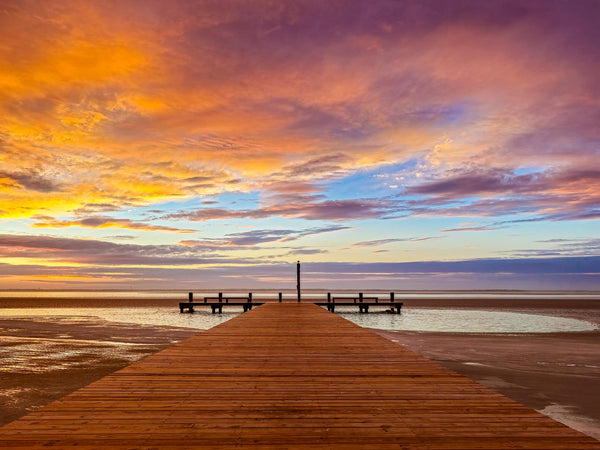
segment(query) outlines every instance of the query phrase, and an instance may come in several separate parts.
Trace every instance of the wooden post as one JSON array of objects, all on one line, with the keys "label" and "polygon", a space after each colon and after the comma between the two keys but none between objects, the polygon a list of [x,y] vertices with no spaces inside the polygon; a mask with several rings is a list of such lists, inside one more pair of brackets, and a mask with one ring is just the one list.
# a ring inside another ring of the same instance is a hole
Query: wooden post
[{"label": "wooden post", "polygon": [[394,292],[390,292],[390,302],[394,303],[392,302],[394,302],[394,298],[395,296]]},{"label": "wooden post", "polygon": [[251,291],[248,295],[248,302],[251,303],[252,301],[252,295]]},{"label": "wooden post", "polygon": [[193,292],[189,292],[188,295],[189,302],[193,302]]},{"label": "wooden post", "polygon": [[219,303],[222,303],[223,295],[223,294],[224,293],[220,292],[219,291],[218,296]]},{"label": "wooden post", "polygon": [[300,263],[298,260],[297,265],[297,301],[300,302],[301,300],[301,294],[300,275]]},{"label": "wooden post", "polygon": [[363,294],[361,291],[359,294],[359,302],[362,303],[363,303]]},{"label": "wooden post", "polygon": [[330,303],[331,301],[331,294],[329,291],[327,294],[327,302]]},{"label": "wooden post", "polygon": [[279,303],[282,303],[282,292],[280,292],[279,291],[278,296]]}]

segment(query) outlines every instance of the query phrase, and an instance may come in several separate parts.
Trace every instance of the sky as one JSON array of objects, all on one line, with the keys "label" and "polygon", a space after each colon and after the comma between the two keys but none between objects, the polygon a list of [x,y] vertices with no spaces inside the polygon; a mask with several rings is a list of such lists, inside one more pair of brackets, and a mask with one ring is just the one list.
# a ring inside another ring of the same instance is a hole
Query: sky
[{"label": "sky", "polygon": [[156,1],[148,0],[58,1],[0,0],[0,289],[162,289],[295,288],[295,261],[302,262],[303,287],[335,289],[600,289],[600,2],[582,0],[294,1]]}]

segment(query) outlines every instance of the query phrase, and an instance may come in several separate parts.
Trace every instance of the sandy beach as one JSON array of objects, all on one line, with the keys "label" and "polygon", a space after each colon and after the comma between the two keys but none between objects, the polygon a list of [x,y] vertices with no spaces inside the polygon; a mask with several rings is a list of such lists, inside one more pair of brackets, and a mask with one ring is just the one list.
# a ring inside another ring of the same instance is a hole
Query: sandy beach
[{"label": "sandy beach", "polygon": [[[0,410],[0,424],[8,423],[34,409],[62,396],[136,360],[199,332],[195,329],[113,323],[85,316],[85,307],[152,306],[177,306],[174,300],[104,299],[95,302],[88,299],[0,299],[0,308],[29,307],[81,307],[80,316],[69,318],[0,319],[0,349],[3,363],[0,372],[0,397],[4,406]],[[372,330],[389,339],[587,434],[600,440],[600,407],[596,400],[600,395],[600,331],[556,333],[452,333]],[[532,300],[420,299],[404,301],[406,308],[460,308],[511,311],[576,318],[600,324],[600,300]]]}]

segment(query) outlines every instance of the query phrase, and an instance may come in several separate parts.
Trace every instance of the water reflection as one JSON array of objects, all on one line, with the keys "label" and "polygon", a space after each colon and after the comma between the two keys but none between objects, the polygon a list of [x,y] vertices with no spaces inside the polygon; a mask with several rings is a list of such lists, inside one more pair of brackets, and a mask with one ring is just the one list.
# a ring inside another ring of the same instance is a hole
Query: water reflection
[{"label": "water reflection", "polygon": [[199,309],[195,314],[180,313],[178,307],[145,307],[93,308],[30,308],[25,315],[22,309],[14,308],[0,308],[0,317],[7,318],[24,318],[43,317],[49,320],[55,319],[76,321],[91,317],[113,322],[146,325],[171,326],[193,328],[201,330],[209,329],[239,315],[241,311],[241,307],[223,307],[223,314],[213,314],[209,311]]},{"label": "water reflection", "polygon": [[345,310],[339,307],[340,314],[347,319],[363,327],[390,330],[442,332],[506,333],[537,333],[560,332],[591,331],[597,329],[595,325],[587,321],[553,316],[497,311],[439,309],[417,308],[404,309],[401,315],[378,312],[366,314],[361,314],[349,308]]},{"label": "water reflection", "polygon": [[[354,307],[338,307],[335,312],[363,327],[391,330],[452,332],[529,333],[588,331],[598,329],[595,325],[586,321],[568,318],[511,312],[449,309],[405,308],[402,315],[388,314],[375,310],[367,314],[359,314]],[[181,314],[176,307],[137,307],[128,308],[32,308],[24,315],[23,310],[11,308],[0,309],[0,317],[11,318],[24,318],[43,317],[49,320],[55,319],[79,321],[87,317],[93,317],[112,322],[151,325],[185,327],[206,330],[241,314],[240,307],[224,307],[222,314],[211,314],[210,311],[200,310],[193,314]]]},{"label": "water reflection", "polygon": [[83,368],[99,363],[108,359],[132,362],[138,359],[145,353],[152,350],[153,346],[142,344],[88,340],[32,338],[5,336],[0,336],[0,359],[3,363],[0,367],[0,372],[23,373],[41,373],[56,370]]}]

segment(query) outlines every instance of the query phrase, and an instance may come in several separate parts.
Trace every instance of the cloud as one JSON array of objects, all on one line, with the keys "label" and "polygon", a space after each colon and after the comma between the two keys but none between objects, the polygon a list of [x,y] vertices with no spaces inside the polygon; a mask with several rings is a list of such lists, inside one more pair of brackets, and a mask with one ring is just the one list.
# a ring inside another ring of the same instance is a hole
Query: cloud
[{"label": "cloud", "polygon": [[534,174],[516,176],[505,170],[492,170],[485,168],[482,172],[474,171],[452,176],[442,180],[425,183],[407,188],[405,193],[410,194],[432,195],[452,197],[470,197],[484,194],[512,192],[520,193],[531,188],[537,180],[537,176]]},{"label": "cloud", "polygon": [[342,226],[331,226],[327,227],[318,227],[301,230],[254,230],[246,232],[226,234],[223,238],[200,240],[186,240],[180,241],[180,244],[193,247],[196,246],[208,249],[212,248],[216,249],[224,247],[231,248],[242,248],[252,247],[266,243],[276,243],[274,242],[285,243],[297,240],[303,237],[349,229],[352,227]]},{"label": "cloud", "polygon": [[515,256],[520,257],[533,257],[556,256],[579,257],[600,256],[600,239],[594,238],[580,238],[578,239],[554,239],[537,241],[537,243],[547,244],[543,248],[539,248],[523,249],[519,250]]},{"label": "cloud", "polygon": [[293,250],[289,252],[286,256],[305,255],[310,255],[328,253],[328,250],[318,249],[298,248],[294,248]]},{"label": "cloud", "polygon": [[57,220],[51,217],[39,216],[34,217],[39,221],[31,225],[36,228],[56,228],[76,226],[91,228],[118,228],[135,230],[140,231],[159,231],[181,233],[192,233],[196,231],[191,229],[183,229],[157,225],[153,225],[141,222],[136,222],[129,219],[120,219],[104,216],[91,216],[76,220]]},{"label": "cloud", "polygon": [[0,171],[0,186],[3,185],[8,188],[12,183],[19,188],[24,188],[32,191],[48,193],[47,192],[60,191],[60,184],[59,184],[50,178],[46,177],[37,170],[29,170],[31,171],[8,172],[4,171]]},{"label": "cloud", "polygon": [[369,247],[385,245],[393,243],[402,242],[418,242],[436,239],[440,239],[442,237],[423,237],[419,238],[415,237],[409,238],[397,238],[381,239],[368,241],[364,241],[353,243],[351,247]]},{"label": "cloud", "polygon": [[[483,161],[491,167],[514,160],[535,168],[566,161],[582,169],[594,158],[598,109],[593,99],[598,88],[593,69],[598,60],[593,46],[597,11],[584,1],[576,5],[505,2],[502,6],[472,3],[440,7],[439,2],[392,2],[380,0],[348,9],[344,2],[305,1],[298,5],[266,5],[261,1],[231,8],[218,3],[199,6],[181,1],[147,4],[142,15],[136,2],[124,1],[116,5],[24,1],[3,11],[3,36],[8,44],[0,53],[2,90],[7,95],[1,106],[0,137],[5,151],[2,164],[14,186],[48,194],[68,190],[71,211],[89,204],[145,205],[165,200],[252,190],[266,191],[286,177],[309,182],[348,176],[359,170],[427,155],[431,164],[453,167],[465,161]],[[414,194],[509,192],[511,182],[528,184],[526,175],[515,175],[509,180],[488,176],[486,180],[472,176],[413,186]],[[55,195],[36,202],[13,193],[6,199],[16,215],[64,212],[65,198]],[[22,167],[45,167],[44,173],[21,174]],[[448,140],[453,143],[442,151],[439,144]]]},{"label": "cloud", "polygon": [[567,168],[542,172],[536,172],[519,175],[508,169],[492,169],[483,167],[469,170],[456,174],[452,173],[443,180],[428,182],[406,188],[406,194],[415,194],[444,196],[452,198],[469,197],[488,194],[533,194],[551,191],[568,191],[573,184],[577,191],[582,191],[581,186],[590,183],[594,185],[600,184],[600,170],[593,169]]},{"label": "cloud", "polygon": [[496,227],[482,226],[476,226],[472,227],[462,227],[440,230],[439,232],[443,233],[456,232],[468,232],[489,231],[496,230],[497,228]]},{"label": "cloud", "polygon": [[305,272],[346,274],[348,276],[355,276],[360,273],[367,275],[379,273],[393,275],[416,273],[435,273],[444,274],[463,273],[478,274],[493,273],[497,274],[508,273],[516,274],[520,273],[535,274],[557,274],[570,273],[584,274],[588,273],[595,274],[600,273],[600,255],[584,257],[534,258],[508,258],[504,259],[492,258],[487,258],[467,260],[445,261],[426,261],[399,263],[317,263],[305,264]]},{"label": "cloud", "polygon": [[72,211],[78,215],[85,215],[117,211],[128,204],[122,202],[120,205],[108,203],[89,203],[77,208]]},{"label": "cloud", "polygon": [[[295,254],[309,254],[325,253],[326,250],[309,248],[300,246],[278,246],[266,249],[271,251],[271,255],[254,257],[246,256],[232,258],[228,252],[250,249],[264,243],[296,240],[302,237],[346,229],[348,227],[327,227],[296,231],[288,230],[261,230],[257,232],[239,233],[223,239],[185,240],[175,244],[150,245],[117,243],[95,239],[83,239],[28,235],[14,235],[4,234],[0,235],[0,257],[23,259],[33,261],[83,265],[104,267],[121,266],[177,267],[213,265],[252,265],[266,258],[273,264],[278,263],[287,256]],[[286,254],[280,254],[283,249]]]},{"label": "cloud", "polygon": [[210,254],[200,249],[192,248],[181,245],[149,245],[119,244],[106,241],[90,239],[61,238],[55,237],[27,235],[5,235],[0,235],[0,256],[8,258],[25,258],[34,260],[51,261],[89,265],[112,266],[126,265],[141,266],[184,266],[223,263],[251,263],[251,259],[231,259],[223,255]]},{"label": "cloud", "polygon": [[340,153],[335,154],[331,154],[314,158],[283,167],[282,172],[276,172],[274,176],[291,177],[295,179],[322,177],[325,177],[330,180],[348,172],[348,164],[352,163],[352,159],[347,155]]},{"label": "cloud", "polygon": [[[432,283],[439,289],[584,289],[597,290],[600,271],[600,256],[590,257],[564,257],[485,259],[458,261],[430,261],[403,263],[302,263],[302,282],[305,287],[335,290],[342,286],[346,289],[387,289],[392,290],[431,289]],[[246,265],[241,265],[235,260],[215,266],[211,264],[194,268],[164,266],[144,267],[92,267],[46,266],[33,264],[16,266],[0,262],[0,278],[7,280],[15,279],[19,285],[47,286],[61,277],[72,277],[75,285],[120,288],[135,286],[141,289],[160,288],[166,282],[175,283],[183,289],[223,289],[223,287],[257,289],[293,289],[295,285],[295,261],[267,263],[259,261]]]},{"label": "cloud", "polygon": [[493,169],[478,167],[465,169],[458,171],[454,170],[442,175],[440,180],[424,182],[405,188],[403,195],[417,195],[426,197],[418,200],[411,200],[404,202],[407,210],[420,215],[465,216],[497,216],[518,214],[541,215],[530,220],[577,220],[597,218],[600,198],[600,170],[571,167],[521,174],[508,169]]},{"label": "cloud", "polygon": [[201,221],[236,218],[262,219],[272,217],[278,217],[301,218],[309,220],[329,220],[338,221],[380,218],[385,216],[393,211],[393,204],[375,199],[339,200],[329,200],[319,201],[312,197],[305,197],[301,203],[277,204],[251,209],[236,210],[223,208],[205,208],[191,212],[180,212],[167,215],[165,219],[184,219],[192,221]]}]

